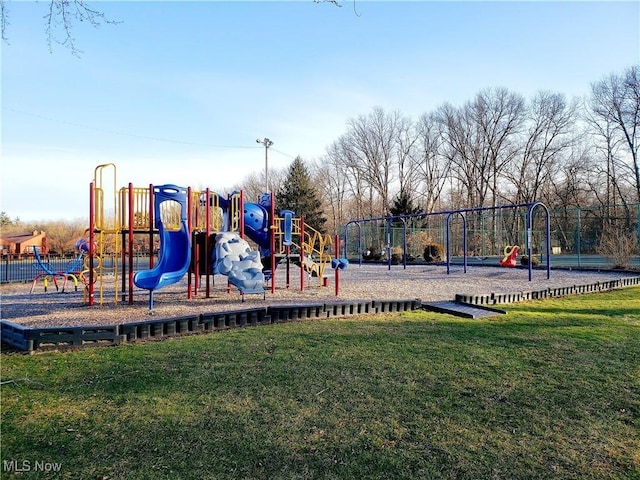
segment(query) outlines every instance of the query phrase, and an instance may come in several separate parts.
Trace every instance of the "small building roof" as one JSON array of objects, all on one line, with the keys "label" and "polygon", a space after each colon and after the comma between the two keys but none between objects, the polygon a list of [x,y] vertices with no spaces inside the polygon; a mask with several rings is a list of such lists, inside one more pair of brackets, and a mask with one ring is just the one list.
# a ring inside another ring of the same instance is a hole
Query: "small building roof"
[{"label": "small building roof", "polygon": [[29,234],[7,235],[0,239],[3,245],[18,243],[23,243],[29,240],[36,238],[45,236],[47,234],[43,231],[35,231]]}]

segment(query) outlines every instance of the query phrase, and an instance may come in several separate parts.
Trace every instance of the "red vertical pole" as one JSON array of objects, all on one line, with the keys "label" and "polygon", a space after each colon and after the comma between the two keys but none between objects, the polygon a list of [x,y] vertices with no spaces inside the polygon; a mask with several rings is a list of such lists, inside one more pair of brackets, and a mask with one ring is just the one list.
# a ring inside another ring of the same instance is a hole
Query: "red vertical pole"
[{"label": "red vertical pole", "polygon": [[188,194],[187,201],[187,228],[192,241],[191,246],[191,263],[187,277],[187,298],[192,299],[192,274],[198,275],[198,265],[197,244],[195,236],[193,235],[192,226],[192,201],[191,186],[186,189]]},{"label": "red vertical pole", "polygon": [[[127,299],[127,246],[128,204],[128,197],[129,193],[128,189],[122,189],[117,193],[119,204],[121,207],[121,212],[118,212],[120,216],[119,221],[119,231],[115,233],[120,236],[121,248],[119,252],[115,252],[120,255],[119,259],[114,257],[114,267],[116,261],[120,260],[121,284],[121,301],[124,303]],[[116,298],[116,303],[118,302],[117,295],[115,292]]]},{"label": "red vertical pole", "polygon": [[95,248],[94,244],[95,236],[95,198],[94,183],[90,182],[90,196],[89,203],[90,207],[89,218],[89,281],[88,290],[89,294],[88,303],[91,307],[94,303],[94,262]]},{"label": "red vertical pole", "polygon": [[[127,235],[128,231],[127,227],[128,223],[129,193],[129,189],[126,190],[122,189],[117,193],[119,203],[121,206],[121,212],[118,212],[120,216],[119,221],[119,231],[115,234],[121,236],[121,247],[120,251],[115,253],[120,254],[121,290],[121,301],[124,303],[127,299],[127,282],[128,278],[127,273]],[[118,258],[114,258],[114,266]],[[116,295],[116,304],[117,302],[117,292]]]},{"label": "red vertical pole", "polygon": [[[233,225],[233,194],[228,194],[227,197],[227,203],[228,207],[227,211],[228,221],[228,231],[234,232]],[[231,285],[228,280],[227,283],[226,293],[230,295],[231,289]],[[243,221],[241,218],[240,221],[239,230],[243,229]],[[242,189],[241,192],[242,195]]]},{"label": "red vertical pole", "polygon": [[[120,268],[121,274],[121,293],[122,297],[121,301],[124,302],[127,300],[127,252],[127,231],[124,224],[125,219],[124,217],[120,219],[123,224],[121,225],[122,229],[117,233],[121,235],[121,243],[120,260],[121,264]],[[126,206],[127,192],[120,197],[121,205]],[[114,258],[114,263],[119,259]],[[125,215],[125,211],[123,210],[122,214]]]},{"label": "red vertical pole", "polygon": [[300,219],[300,260],[301,264],[300,269],[301,267],[300,276],[300,290],[304,292],[305,284],[305,280],[304,257],[305,254],[304,249],[304,236],[305,230],[304,219],[302,216]]},{"label": "red vertical pole", "polygon": [[[227,214],[228,212],[228,227],[229,231],[233,232],[233,220],[232,215],[234,212],[232,211],[233,207],[232,195],[228,195],[227,198],[228,204],[227,202],[228,209]],[[230,294],[231,292],[231,285],[229,281],[227,280],[226,294]]]},{"label": "red vertical pole", "polygon": [[240,237],[244,239],[244,191],[240,189],[240,201],[239,210],[238,215],[239,213],[239,225]]},{"label": "red vertical pole", "polygon": [[275,293],[276,260],[275,249],[275,234],[274,236],[275,228],[275,197],[273,193],[270,193],[270,209],[269,230],[268,234],[270,239],[271,261],[271,294]]},{"label": "red vertical pole", "polygon": [[[339,269],[338,265],[336,265],[335,272],[335,295],[338,296],[339,294]],[[335,259],[338,260],[340,255],[339,236],[335,234],[334,244],[335,242]]]},{"label": "red vertical pole", "polygon": [[129,304],[133,305],[133,287],[134,289],[133,278],[134,274],[133,269],[133,259],[134,221],[134,204],[133,187],[132,183],[129,183],[128,188],[128,202],[129,206],[128,213],[128,261],[128,277],[129,299]]},{"label": "red vertical pole", "polygon": [[206,187],[206,212],[205,243],[205,262],[206,284],[205,288],[206,294],[206,298],[210,298],[210,246],[211,224],[211,210],[212,202],[210,189]]},{"label": "red vertical pole", "polygon": [[149,223],[149,269],[153,268],[154,264],[154,222],[155,224],[154,215],[154,189],[152,184],[149,184],[149,203],[148,207],[149,209],[148,213]]}]

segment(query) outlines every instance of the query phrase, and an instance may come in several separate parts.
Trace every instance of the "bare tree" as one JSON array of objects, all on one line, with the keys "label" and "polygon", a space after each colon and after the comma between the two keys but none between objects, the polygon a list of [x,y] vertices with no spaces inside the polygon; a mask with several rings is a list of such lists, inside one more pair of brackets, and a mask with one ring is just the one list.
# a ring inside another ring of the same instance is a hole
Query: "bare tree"
[{"label": "bare tree", "polygon": [[47,243],[50,251],[60,254],[64,254],[73,253],[76,241],[83,236],[83,233],[87,226],[87,223],[81,220],[71,221],[61,221],[47,222],[42,230],[46,231]]},{"label": "bare tree", "polygon": [[[455,206],[459,207],[482,206],[488,189],[488,166],[481,163],[480,145],[477,141],[477,127],[470,117],[468,109],[456,108],[446,102],[436,112],[435,117],[442,131],[443,144],[442,153],[453,177],[459,182],[461,187],[460,191],[464,196],[463,203]],[[454,195],[454,189],[452,184],[450,193]]]},{"label": "bare tree", "polygon": [[[238,191],[243,190],[244,197],[245,201],[252,202],[256,202],[265,189],[265,171],[258,173],[254,172],[243,178],[241,182],[234,185],[232,189]],[[269,171],[269,184],[273,192],[278,191],[286,176],[286,170],[270,168]]]},{"label": "bare tree", "polygon": [[578,220],[576,214],[581,206],[589,205],[592,198],[592,193],[589,186],[592,182],[594,160],[591,146],[584,137],[577,136],[576,140],[569,145],[566,151],[562,162],[560,162],[554,175],[549,179],[550,189],[545,194],[542,199],[554,212],[551,218],[553,230],[561,248],[566,252],[575,251],[575,245],[576,241],[575,234],[579,227]]},{"label": "bare tree", "polygon": [[[70,49],[74,55],[78,55],[82,52],[77,47],[73,32],[74,26],[78,23],[85,23],[97,28],[104,24],[115,24],[119,22],[107,19],[104,13],[92,7],[83,0],[49,0],[46,12],[43,17],[45,21],[44,27],[49,49],[52,50],[54,42]],[[6,0],[0,0],[0,25],[2,33],[2,40],[8,43],[8,30],[10,23],[9,11],[6,5]]]},{"label": "bare tree", "polygon": [[9,23],[9,15],[8,11],[6,7],[5,0],[0,0],[0,28],[2,41],[8,43],[7,31]]},{"label": "bare tree", "polygon": [[571,146],[572,139],[570,134],[574,125],[576,111],[575,104],[569,105],[563,94],[540,91],[534,97],[528,107],[525,142],[521,152],[513,162],[513,168],[506,169],[504,174],[514,185],[516,189],[514,201],[518,203],[523,202],[532,202],[540,199],[544,189],[549,190],[551,180],[560,166],[562,153]]},{"label": "bare tree", "polygon": [[73,254],[76,241],[81,238],[88,224],[88,219],[79,218],[72,220],[48,220],[33,222],[32,221],[24,222],[17,219],[9,224],[5,224],[2,228],[2,235],[21,235],[35,231],[45,232],[48,246],[50,252],[62,255]]},{"label": "bare tree", "polygon": [[433,114],[423,114],[419,119],[415,127],[417,134],[417,140],[412,159],[417,175],[424,211],[433,212],[440,201],[450,171],[450,165],[440,153],[441,145],[443,141],[442,133]]},{"label": "bare tree", "polygon": [[[445,104],[438,109],[435,117],[442,127],[444,142],[443,154],[450,161],[453,173],[463,184],[467,193],[467,206],[480,207],[497,205],[499,194],[498,187],[505,168],[513,159],[518,151],[517,135],[522,128],[525,111],[525,103],[523,97],[504,88],[485,89],[477,94],[474,100],[466,103],[462,108],[455,108],[449,104]],[[487,200],[490,193],[492,194],[489,203]]]},{"label": "bare tree", "polygon": [[[328,153],[325,157],[313,165],[313,175],[317,179],[317,183],[325,208],[328,213],[328,225],[327,230],[331,232],[338,233],[338,228],[346,223],[348,219],[346,215],[346,204],[348,188],[347,176],[344,173],[339,157]],[[333,147],[329,147],[329,152],[331,152]]]},{"label": "bare tree", "polygon": [[350,145],[350,141],[347,135],[343,135],[327,149],[327,154],[336,171],[344,177],[346,192],[352,199],[353,206],[352,210],[353,218],[362,218],[373,215],[372,203],[370,199],[372,195],[372,190],[364,178],[364,169]]},{"label": "bare tree", "polygon": [[511,92],[505,88],[491,88],[481,91],[467,108],[471,108],[471,112],[480,133],[478,140],[481,146],[480,158],[482,167],[489,175],[488,183],[492,196],[491,206],[497,206],[499,195],[498,186],[500,178],[504,176],[505,170],[519,151],[519,145],[516,137],[522,128],[525,117],[525,100],[521,95]]},{"label": "bare tree", "polygon": [[264,173],[261,174],[256,172],[252,172],[246,176],[239,182],[234,184],[231,189],[233,191],[238,191],[242,190],[244,195],[244,200],[250,202],[256,202],[260,195],[264,190],[265,181],[264,178]]},{"label": "bare tree", "polygon": [[345,145],[349,152],[352,159],[357,162],[366,181],[380,198],[382,213],[388,213],[390,205],[390,187],[396,179],[395,171],[398,163],[397,152],[399,133],[405,126],[407,120],[397,111],[387,114],[381,107],[376,107],[371,114],[366,116],[362,115],[356,119],[352,119],[347,122],[350,128],[346,135]]},{"label": "bare tree", "polygon": [[594,150],[603,161],[595,163],[592,170],[598,180],[591,184],[591,189],[600,203],[604,205],[614,205],[618,203],[623,203],[627,201],[621,193],[620,184],[626,182],[627,178],[618,174],[622,139],[615,133],[616,129],[615,125],[610,118],[598,118],[591,110],[587,109],[585,115],[586,120],[589,125]]},{"label": "bare tree", "polygon": [[412,121],[407,117],[400,117],[397,124],[396,147],[395,146],[398,171],[398,181],[399,195],[404,196],[413,202],[415,199],[415,192],[419,178],[419,171],[413,159],[418,143],[418,134]]},{"label": "bare tree", "polygon": [[638,156],[640,145],[640,64],[629,68],[621,75],[611,74],[603,79],[592,84],[591,91],[590,107],[592,114],[592,124],[598,124],[600,133],[606,133],[609,143],[613,144],[619,141],[625,147],[618,158],[610,158],[612,168],[616,164],[623,178],[630,175],[633,180],[633,186],[635,193],[635,201],[640,203],[640,161]]}]

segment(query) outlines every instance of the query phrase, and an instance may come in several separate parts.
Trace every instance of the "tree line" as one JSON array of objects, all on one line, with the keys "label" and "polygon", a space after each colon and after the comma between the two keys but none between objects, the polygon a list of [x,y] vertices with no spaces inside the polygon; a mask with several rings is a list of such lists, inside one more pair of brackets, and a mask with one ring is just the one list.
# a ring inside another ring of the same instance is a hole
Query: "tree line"
[{"label": "tree line", "polygon": [[[348,120],[346,132],[329,146],[325,156],[313,164],[316,182],[324,199],[330,228],[337,228],[351,219],[376,217],[392,214],[422,212],[478,207],[495,207],[503,204],[542,201],[550,207],[620,205],[624,212],[626,206],[640,202],[640,166],[638,156],[640,133],[640,66],[631,66],[621,73],[613,73],[592,84],[590,98],[568,100],[563,93],[540,91],[529,99],[506,88],[488,88],[480,91],[470,100],[459,106],[446,103],[414,120],[397,111],[386,111],[376,106],[371,113]],[[625,220],[628,227],[633,221],[630,214]]]},{"label": "tree line", "polygon": [[[447,102],[414,120],[397,110],[388,111],[376,106],[372,112],[347,120],[345,133],[329,145],[324,155],[314,161],[305,161],[298,156],[287,170],[270,172],[270,190],[277,193],[278,209],[290,209],[310,220],[309,224],[329,233],[340,233],[340,227],[352,219],[478,207],[493,207],[512,203],[543,202],[552,209],[604,206],[602,224],[623,232],[637,231],[637,205],[640,201],[640,65],[634,65],[621,72],[607,75],[591,84],[588,98],[568,100],[561,92],[540,91],[529,99],[504,87],[482,89],[473,98],[458,106]],[[245,199],[257,198],[264,189],[264,174],[253,173],[233,188],[245,190]],[[11,224],[4,213],[3,230]]]},{"label": "tree line", "polygon": [[[637,205],[640,201],[640,161],[637,156],[640,140],[640,65],[634,65],[619,73],[612,73],[592,83],[589,97],[569,99],[560,92],[540,91],[529,99],[504,87],[482,89],[471,99],[459,106],[446,103],[414,120],[397,110],[388,111],[376,106],[372,112],[348,119],[346,131],[328,147],[326,153],[315,161],[302,162],[304,167],[270,173],[271,190],[284,192],[289,201],[293,197],[288,191],[292,184],[307,185],[307,190],[298,190],[296,194],[320,198],[327,231],[339,234],[341,226],[353,219],[479,207],[494,207],[508,204],[541,201],[550,208],[568,210],[574,207],[602,207],[601,228],[630,233],[637,231]],[[253,173],[236,186],[248,193],[247,198],[258,195],[264,185],[264,177]],[[300,215],[306,215],[310,212],[296,210],[296,205],[286,205]],[[309,176],[305,181],[296,180],[295,175]]]}]

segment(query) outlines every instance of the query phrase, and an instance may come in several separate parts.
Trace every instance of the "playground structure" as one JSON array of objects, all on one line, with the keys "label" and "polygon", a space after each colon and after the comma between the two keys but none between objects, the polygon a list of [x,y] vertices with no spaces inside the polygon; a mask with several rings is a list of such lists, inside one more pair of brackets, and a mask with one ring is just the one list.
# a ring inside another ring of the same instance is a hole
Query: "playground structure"
[{"label": "playground structure", "polygon": [[[345,257],[355,259],[362,265],[363,253],[369,247],[381,249],[390,270],[392,263],[392,249],[395,245],[401,252],[401,260],[405,269],[410,255],[421,256],[417,250],[423,246],[424,240],[421,236],[429,238],[433,242],[444,245],[447,274],[450,274],[453,256],[462,257],[463,272],[467,272],[469,256],[483,261],[493,256],[499,256],[505,245],[525,244],[528,257],[532,258],[535,250],[540,251],[546,268],[547,278],[550,278],[551,264],[550,220],[548,208],[540,202],[502,205],[494,207],[483,207],[395,216],[391,216],[354,220],[347,223],[344,229]],[[533,278],[531,260],[528,264],[529,282]],[[515,267],[515,254],[511,265]],[[541,211],[542,215],[535,215],[536,211]]]},{"label": "playground structure", "polygon": [[[263,193],[256,203],[246,202],[242,191],[223,196],[209,189],[198,190],[171,185],[135,187],[130,183],[125,187],[118,188],[116,166],[111,163],[96,166],[90,189],[90,223],[86,241],[90,250],[83,260],[87,284],[84,301],[90,305],[104,303],[111,294],[113,303],[124,302],[133,303],[134,287],[149,290],[149,309],[153,308],[154,292],[166,285],[178,282],[187,275],[187,297],[191,298],[203,288],[207,299],[211,294],[211,286],[215,272],[227,275],[229,292],[233,285],[241,294],[264,293],[264,281],[270,281],[272,294],[276,287],[274,272],[279,263],[286,262],[288,288],[290,283],[289,270],[291,264],[296,265],[311,277],[317,277],[322,286],[328,286],[326,268],[332,261],[331,251],[334,241],[331,236],[318,232],[290,211],[284,211],[280,217],[276,216],[273,194]],[[218,262],[219,242],[229,243],[229,237],[220,233],[233,233],[239,243],[247,238],[258,246],[255,254],[247,263],[247,250],[224,264]],[[148,254],[148,269],[134,269],[134,255]],[[255,278],[256,258],[262,262],[261,277]],[[300,290],[305,289],[305,275],[300,274]],[[144,243],[147,249],[141,249],[139,243]]]},{"label": "playground structure", "polygon": [[79,280],[83,280],[82,274],[83,258],[85,253],[82,248],[76,259],[68,264],[64,271],[52,269],[49,263],[43,260],[38,250],[38,246],[33,246],[34,258],[36,262],[35,265],[38,271],[32,282],[30,293],[33,293],[34,287],[41,278],[44,286],[44,291],[47,292],[50,279],[54,284],[56,291],[60,291],[57,280],[59,278],[63,279],[62,292],[64,293],[68,279],[72,279],[76,291],[78,290]]}]

